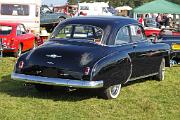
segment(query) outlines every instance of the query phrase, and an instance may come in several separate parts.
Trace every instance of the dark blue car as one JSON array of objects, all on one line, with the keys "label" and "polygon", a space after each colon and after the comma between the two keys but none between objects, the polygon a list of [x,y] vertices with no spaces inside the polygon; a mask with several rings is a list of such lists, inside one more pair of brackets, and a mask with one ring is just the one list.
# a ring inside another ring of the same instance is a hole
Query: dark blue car
[{"label": "dark blue car", "polygon": [[180,32],[176,31],[173,30],[175,29],[162,29],[160,32],[159,37],[160,41],[159,42],[168,44],[169,46],[170,44],[171,58],[171,59],[177,63],[179,63],[180,61]]},{"label": "dark blue car", "polygon": [[118,17],[100,17],[78,17],[65,20],[56,27],[50,37],[49,41],[35,49],[22,55],[18,60],[15,66],[14,72],[11,74],[12,79],[17,80],[24,81],[35,85],[36,89],[41,91],[45,90],[49,90],[53,88],[53,86],[61,86],[65,87],[97,89],[101,96],[107,99],[117,98],[121,89],[121,85],[133,80],[139,79],[151,76],[155,76],[156,80],[164,80],[165,66],[169,66],[169,45],[162,43],[153,43],[148,41],[145,36],[143,28],[138,23],[136,20],[130,18]]}]

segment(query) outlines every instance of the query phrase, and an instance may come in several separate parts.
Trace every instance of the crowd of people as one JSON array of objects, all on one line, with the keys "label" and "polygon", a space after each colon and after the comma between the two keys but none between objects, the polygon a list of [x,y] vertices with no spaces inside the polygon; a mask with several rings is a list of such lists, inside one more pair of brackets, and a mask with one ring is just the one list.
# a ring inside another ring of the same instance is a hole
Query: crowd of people
[{"label": "crowd of people", "polygon": [[[159,14],[156,16],[152,16],[152,19],[155,19],[157,29],[158,28],[162,28],[162,26],[167,27],[171,27],[172,25],[172,19],[170,16],[169,18],[167,14]],[[149,16],[147,13],[144,17],[144,15],[141,15],[138,21],[138,22],[144,26],[144,27],[148,27],[146,21],[147,23],[147,18],[148,20]]]},{"label": "crowd of people", "polygon": [[170,17],[167,16],[167,14],[158,14],[157,18],[156,16],[157,27],[160,28],[162,27],[160,26],[166,26],[164,27],[170,26]]}]

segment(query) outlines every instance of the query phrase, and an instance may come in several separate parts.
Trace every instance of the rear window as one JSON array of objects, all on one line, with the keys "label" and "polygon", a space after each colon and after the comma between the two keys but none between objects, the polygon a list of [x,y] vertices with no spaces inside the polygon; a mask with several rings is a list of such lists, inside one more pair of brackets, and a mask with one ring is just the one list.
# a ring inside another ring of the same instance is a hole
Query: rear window
[{"label": "rear window", "polygon": [[67,24],[69,25],[61,26],[62,27],[55,29],[57,30],[53,32],[51,36],[51,38],[55,38],[70,39],[68,38],[72,39],[76,39],[81,40],[79,39],[86,40],[100,43],[102,39],[104,31],[100,28],[96,26],[87,25],[75,24]]},{"label": "rear window", "polygon": [[28,5],[14,4],[1,4],[1,15],[7,15],[22,16],[28,16],[29,14],[29,6]]},{"label": "rear window", "polygon": [[0,35],[9,35],[11,33],[12,29],[12,27],[10,26],[4,26],[0,25]]}]

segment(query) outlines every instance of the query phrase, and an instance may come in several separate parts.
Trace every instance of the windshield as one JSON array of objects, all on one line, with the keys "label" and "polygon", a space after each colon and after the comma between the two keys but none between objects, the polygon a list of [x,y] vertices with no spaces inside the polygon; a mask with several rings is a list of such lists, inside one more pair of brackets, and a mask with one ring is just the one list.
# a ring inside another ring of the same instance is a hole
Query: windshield
[{"label": "windshield", "polygon": [[12,27],[10,26],[4,26],[0,25],[0,35],[9,35],[11,33],[12,29]]},{"label": "windshield", "polygon": [[98,43],[96,42],[100,43],[102,41],[103,31],[102,29],[96,26],[87,25],[75,24],[67,24],[69,25],[62,26],[58,28],[52,33],[51,38],[61,38],[58,40],[64,39],[62,40],[66,39],[70,39],[79,40],[77,41],[81,40],[92,41]]}]

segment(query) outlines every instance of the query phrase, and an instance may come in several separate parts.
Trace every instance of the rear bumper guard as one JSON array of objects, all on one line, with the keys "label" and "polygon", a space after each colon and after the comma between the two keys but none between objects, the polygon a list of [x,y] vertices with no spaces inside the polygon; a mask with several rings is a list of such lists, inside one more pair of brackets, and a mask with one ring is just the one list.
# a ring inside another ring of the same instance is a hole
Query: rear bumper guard
[{"label": "rear bumper guard", "polygon": [[60,86],[74,87],[77,88],[99,88],[103,87],[103,82],[102,80],[98,81],[91,81],[75,80],[66,79],[56,78],[52,78],[37,76],[29,75],[14,73],[12,73],[11,76],[11,78],[15,80],[28,82],[31,83],[36,83],[49,85]]}]

